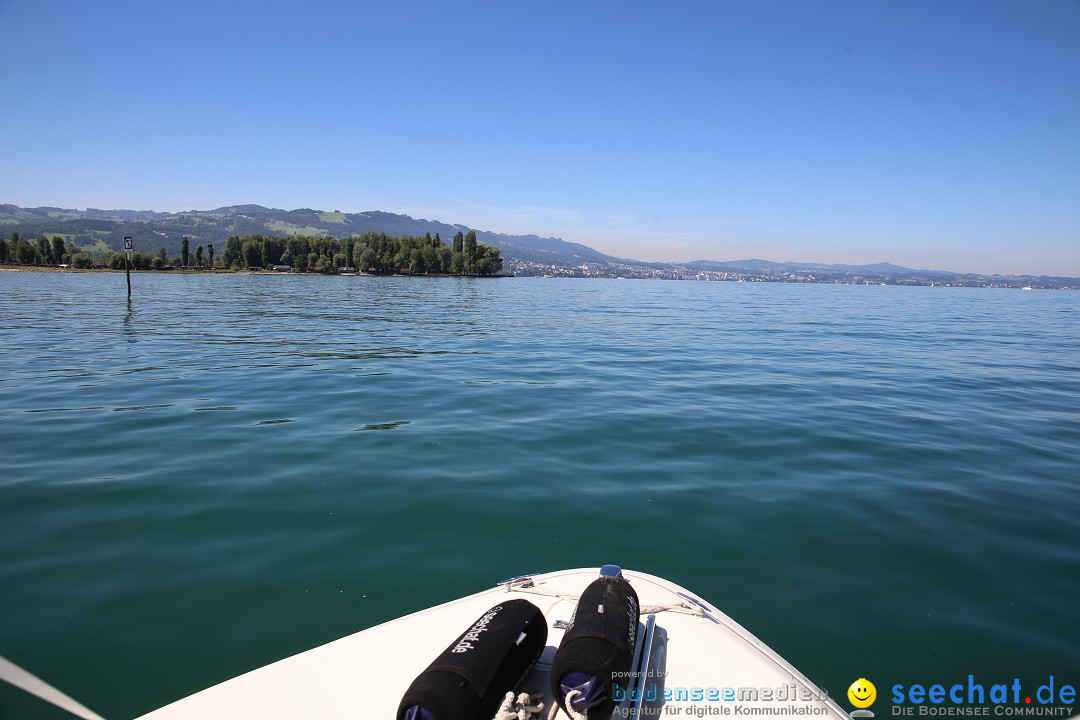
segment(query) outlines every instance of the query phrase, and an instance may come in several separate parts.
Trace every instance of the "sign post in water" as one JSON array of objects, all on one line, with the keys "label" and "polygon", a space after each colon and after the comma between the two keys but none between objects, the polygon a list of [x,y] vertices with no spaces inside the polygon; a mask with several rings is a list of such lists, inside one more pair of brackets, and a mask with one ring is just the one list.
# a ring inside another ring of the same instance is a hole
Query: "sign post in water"
[{"label": "sign post in water", "polygon": [[131,296],[130,265],[130,259],[133,246],[133,241],[131,236],[124,236],[125,263],[125,267],[127,282],[127,292],[129,300]]}]

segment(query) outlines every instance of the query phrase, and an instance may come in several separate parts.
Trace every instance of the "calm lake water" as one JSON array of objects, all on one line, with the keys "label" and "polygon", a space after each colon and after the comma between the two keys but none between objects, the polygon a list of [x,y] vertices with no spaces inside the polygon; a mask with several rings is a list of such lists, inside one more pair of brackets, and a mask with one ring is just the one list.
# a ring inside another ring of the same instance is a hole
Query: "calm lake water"
[{"label": "calm lake water", "polygon": [[[1010,682],[1080,681],[1080,292],[592,280],[136,275],[129,307],[122,274],[0,273],[0,652],[111,719],[132,717],[240,673],[383,621],[481,589],[514,574],[611,563],[667,577],[715,603],[837,697],[858,677],[871,678],[883,697],[893,683]],[[65,718],[5,686],[0,689],[0,718]]]}]

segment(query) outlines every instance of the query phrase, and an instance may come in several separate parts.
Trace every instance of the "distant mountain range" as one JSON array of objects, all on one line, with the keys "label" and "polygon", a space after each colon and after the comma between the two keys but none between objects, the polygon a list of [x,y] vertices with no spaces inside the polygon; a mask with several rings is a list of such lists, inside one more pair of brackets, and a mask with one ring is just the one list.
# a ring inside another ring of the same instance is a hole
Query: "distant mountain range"
[{"label": "distant mountain range", "polygon": [[507,270],[518,274],[715,279],[733,276],[793,281],[897,282],[907,284],[956,283],[963,284],[988,284],[984,279],[1005,277],[1024,284],[1036,281],[1039,287],[1072,287],[1080,284],[1077,279],[1022,276],[985,276],[934,270],[916,270],[885,262],[865,265],[779,262],[757,259],[677,263],[647,262],[610,256],[581,244],[538,235],[511,235],[380,211],[349,213],[308,209],[282,210],[252,204],[229,206],[207,211],[167,212],[93,209],[79,210],[51,207],[25,208],[8,204],[0,205],[0,231],[6,236],[15,231],[28,238],[59,235],[94,254],[121,249],[124,235],[132,235],[135,249],[155,253],[163,246],[171,257],[178,255],[182,237],[188,236],[191,246],[214,244],[221,251],[228,237],[236,235],[330,235],[340,238],[374,232],[396,236],[438,234],[449,244],[455,233],[475,230],[479,242],[499,247]]},{"label": "distant mountain range", "polygon": [[449,245],[455,233],[476,230],[478,242],[498,246],[504,258],[523,262],[574,265],[589,262],[605,263],[615,259],[583,245],[534,235],[509,235],[379,211],[347,213],[302,209],[288,211],[255,205],[236,205],[205,211],[196,210],[173,213],[149,211],[85,209],[77,210],[52,207],[24,208],[9,204],[0,206],[0,228],[31,238],[44,234],[49,236],[60,235],[65,239],[91,251],[120,250],[125,235],[131,235],[136,250],[155,252],[163,246],[170,256],[178,254],[182,237],[188,236],[191,246],[213,244],[220,250],[231,235],[330,235],[340,238],[374,232],[395,236],[437,234]]}]

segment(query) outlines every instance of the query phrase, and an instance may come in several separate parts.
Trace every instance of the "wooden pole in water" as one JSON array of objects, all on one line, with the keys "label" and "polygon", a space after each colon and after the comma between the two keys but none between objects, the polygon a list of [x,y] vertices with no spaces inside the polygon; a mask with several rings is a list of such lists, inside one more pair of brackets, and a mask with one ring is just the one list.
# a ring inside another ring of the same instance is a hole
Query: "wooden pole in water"
[{"label": "wooden pole in water", "polygon": [[127,283],[127,296],[130,301],[131,295],[130,264],[130,255],[132,248],[132,240],[131,236],[124,236],[125,260],[125,267]]}]

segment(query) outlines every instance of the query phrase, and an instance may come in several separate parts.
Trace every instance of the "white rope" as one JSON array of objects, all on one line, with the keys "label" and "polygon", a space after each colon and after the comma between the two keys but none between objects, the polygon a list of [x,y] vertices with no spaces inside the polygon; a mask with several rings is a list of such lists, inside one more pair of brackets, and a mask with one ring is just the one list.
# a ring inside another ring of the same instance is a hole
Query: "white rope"
[{"label": "white rope", "polygon": [[533,716],[542,712],[544,706],[542,702],[537,702],[543,694],[531,694],[523,692],[516,696],[512,691],[507,693],[493,719],[494,720],[535,720]]},{"label": "white rope", "polygon": [[[581,693],[576,689],[572,689],[567,694],[564,700],[565,710],[566,714],[573,720],[588,720],[587,713],[587,709],[583,712],[579,712],[574,709],[571,703],[572,699]],[[561,708],[557,702],[552,704],[552,708],[547,720],[554,720],[557,716]]]},{"label": "white rope", "polygon": [[639,611],[641,615],[657,614],[668,611],[700,617],[705,617],[704,609],[681,602],[678,603],[652,605],[642,605]]},{"label": "white rope", "polygon": [[4,658],[0,656],[0,680],[4,680],[12,685],[38,697],[47,702],[85,720],[104,720],[100,716],[48,684]]}]

